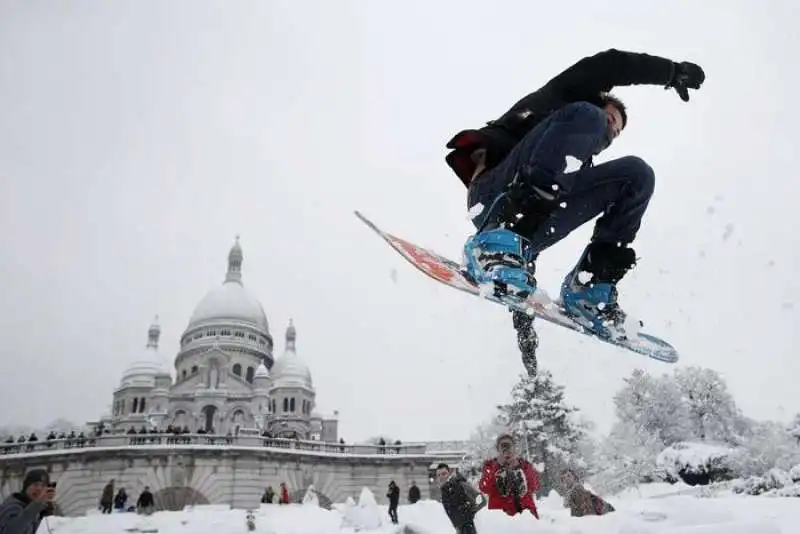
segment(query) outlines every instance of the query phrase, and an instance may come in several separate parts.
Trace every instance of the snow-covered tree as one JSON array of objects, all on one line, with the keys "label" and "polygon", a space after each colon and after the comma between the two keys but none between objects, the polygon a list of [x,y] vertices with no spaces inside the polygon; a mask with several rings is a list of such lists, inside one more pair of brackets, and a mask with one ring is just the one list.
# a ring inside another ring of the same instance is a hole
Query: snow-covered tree
[{"label": "snow-covered tree", "polygon": [[615,410],[618,420],[607,437],[600,444],[595,460],[597,471],[594,481],[595,486],[603,492],[616,492],[643,482],[660,479],[662,474],[656,463],[657,455],[667,446],[691,437],[687,410],[676,382],[669,376],[655,377],[637,368],[624,382],[623,386],[614,397]]},{"label": "snow-covered tree", "polygon": [[68,433],[73,430],[80,430],[83,425],[77,425],[73,422],[64,418],[58,418],[46,426],[47,432],[52,431],[58,433]]},{"label": "snow-covered tree", "polygon": [[0,426],[0,441],[10,436],[16,438],[22,435],[27,436],[34,432],[41,439],[51,431],[58,433],[62,432],[67,433],[73,430],[78,431],[83,430],[86,425],[78,425],[64,418],[58,418],[49,424],[43,427],[38,428],[27,425],[6,425]]},{"label": "snow-covered tree", "polygon": [[565,403],[563,386],[557,385],[549,371],[540,369],[536,376],[521,375],[521,379],[512,389],[511,402],[500,407],[500,411],[504,416],[523,453],[535,464],[544,465],[542,476],[542,492],[545,493],[557,483],[560,471],[567,466],[583,469],[586,465],[585,459],[579,456],[580,445],[585,435],[585,430],[578,425],[574,416],[578,409]]},{"label": "snow-covered tree", "polygon": [[593,484],[601,493],[616,493],[627,487],[634,487],[641,483],[662,479],[662,473],[656,463],[657,456],[664,448],[663,442],[653,431],[637,425],[634,421],[620,421],[615,424],[610,433],[600,444],[596,458],[596,464],[600,467],[593,480]]},{"label": "snow-covered tree", "polygon": [[674,374],[675,381],[679,388],[688,414],[692,434],[696,439],[719,441],[735,444],[740,438],[737,434],[737,420],[742,417],[723,379],[717,372],[710,369],[691,366],[676,370]]},{"label": "snow-covered tree", "polygon": [[744,436],[740,448],[730,457],[730,468],[735,476],[762,476],[772,468],[788,471],[796,465],[800,464],[800,450],[794,437],[786,431],[786,425],[777,422],[767,421],[755,423],[751,432]]},{"label": "snow-covered tree", "polygon": [[[687,423],[688,413],[677,384],[669,376],[655,377],[637,368],[626,380],[622,388],[614,397],[615,411],[619,420],[628,423],[636,433],[648,433],[665,446],[691,437],[691,430]],[[645,438],[645,442],[652,441]]]},{"label": "snow-covered tree", "polygon": [[800,445],[800,413],[797,413],[787,429],[790,436],[795,439],[797,444]]}]

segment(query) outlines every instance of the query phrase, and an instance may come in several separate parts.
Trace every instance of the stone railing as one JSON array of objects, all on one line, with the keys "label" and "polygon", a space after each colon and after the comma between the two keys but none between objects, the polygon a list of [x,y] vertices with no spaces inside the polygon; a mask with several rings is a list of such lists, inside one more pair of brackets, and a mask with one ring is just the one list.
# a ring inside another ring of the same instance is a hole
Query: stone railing
[{"label": "stone railing", "polygon": [[3,456],[20,455],[101,447],[144,447],[161,446],[169,447],[212,446],[242,448],[271,448],[318,453],[360,455],[426,455],[426,444],[388,445],[382,446],[376,445],[328,443],[311,440],[301,440],[255,436],[221,436],[205,434],[105,434],[100,436],[47,440],[18,443],[0,443],[0,462]]}]

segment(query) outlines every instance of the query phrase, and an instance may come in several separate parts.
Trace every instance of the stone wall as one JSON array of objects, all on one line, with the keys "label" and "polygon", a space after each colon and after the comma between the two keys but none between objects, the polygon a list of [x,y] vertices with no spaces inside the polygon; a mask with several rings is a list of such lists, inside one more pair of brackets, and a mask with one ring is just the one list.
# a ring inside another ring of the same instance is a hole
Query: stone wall
[{"label": "stone wall", "polygon": [[97,508],[102,489],[113,478],[116,491],[124,486],[129,496],[128,505],[134,505],[143,487],[148,486],[154,494],[158,509],[177,509],[194,504],[228,504],[235,508],[257,507],[266,487],[271,485],[277,492],[280,482],[285,482],[293,496],[301,495],[311,483],[323,499],[342,503],[349,495],[356,499],[363,487],[369,487],[380,503],[385,503],[388,483],[393,479],[400,486],[404,499],[412,480],[416,482],[424,499],[430,495],[429,467],[441,461],[455,462],[455,457],[424,453],[424,446],[402,446],[399,453],[395,450],[358,454],[351,445],[342,450],[339,445],[329,444],[335,452],[307,450],[290,446],[275,446],[276,439],[266,443],[259,437],[215,438],[207,436],[180,436],[183,442],[151,442],[150,438],[132,445],[130,441],[134,436],[103,436],[78,447],[59,442],[38,443],[29,450],[28,444],[0,447],[0,498],[19,490],[25,472],[32,468],[46,468],[57,483],[57,501],[65,515],[80,515]]}]

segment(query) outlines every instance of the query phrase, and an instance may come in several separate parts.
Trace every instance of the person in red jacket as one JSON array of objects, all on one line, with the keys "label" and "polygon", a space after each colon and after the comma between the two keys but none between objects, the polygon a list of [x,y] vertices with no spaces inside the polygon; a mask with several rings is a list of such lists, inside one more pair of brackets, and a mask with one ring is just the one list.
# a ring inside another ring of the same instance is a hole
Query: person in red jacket
[{"label": "person in red jacket", "polygon": [[508,434],[503,434],[497,437],[496,444],[498,454],[496,458],[487,460],[484,464],[479,487],[480,491],[488,496],[488,509],[501,509],[507,514],[512,516],[528,510],[539,520],[538,514],[534,499],[534,495],[540,488],[539,476],[531,463],[517,455],[513,437]]},{"label": "person in red jacket", "polygon": [[280,482],[280,491],[279,504],[290,504],[290,499],[287,486],[285,482]]}]

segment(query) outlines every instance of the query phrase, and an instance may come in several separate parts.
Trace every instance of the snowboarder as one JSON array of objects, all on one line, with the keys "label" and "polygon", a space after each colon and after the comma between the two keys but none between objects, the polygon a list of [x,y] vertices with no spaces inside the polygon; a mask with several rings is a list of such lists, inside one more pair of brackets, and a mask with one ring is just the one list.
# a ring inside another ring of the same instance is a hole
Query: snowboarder
[{"label": "snowboarder", "polygon": [[[616,285],[635,264],[636,258],[632,245],[654,188],[654,171],[640,157],[628,156],[593,166],[592,157],[607,148],[626,126],[628,117],[625,105],[609,92],[613,87],[646,84],[675,89],[682,101],[689,101],[689,89],[699,89],[706,77],[699,65],[643,54],[612,49],[584,58],[512,106],[505,114],[478,130],[462,130],[448,142],[447,162],[468,189],[467,205],[477,231],[464,245],[467,272],[480,284],[489,283],[504,297],[524,299],[536,290],[535,263],[539,254],[600,213],[591,241],[561,286],[561,299],[567,312],[589,322],[598,336],[623,336],[625,316],[617,301]],[[532,317],[514,311],[514,321],[522,348],[523,334],[532,332]]]}]

